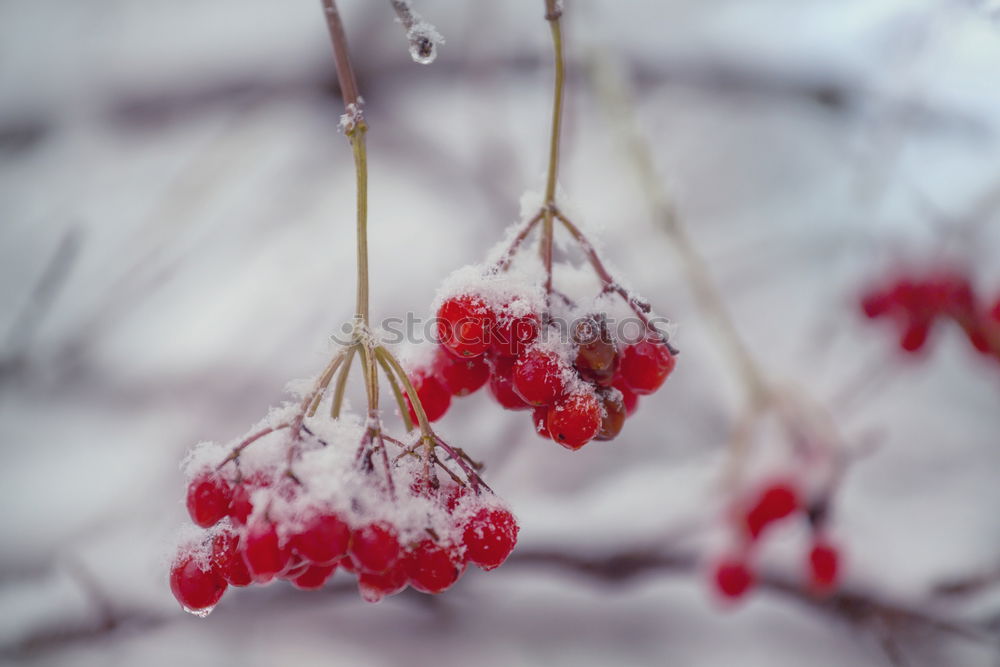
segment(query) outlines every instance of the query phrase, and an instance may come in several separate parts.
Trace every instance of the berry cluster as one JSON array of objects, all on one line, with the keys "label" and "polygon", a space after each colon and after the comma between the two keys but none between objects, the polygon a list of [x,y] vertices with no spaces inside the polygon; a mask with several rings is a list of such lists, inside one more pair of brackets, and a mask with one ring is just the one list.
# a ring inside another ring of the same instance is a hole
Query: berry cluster
[{"label": "berry cluster", "polygon": [[258,463],[242,455],[238,465],[227,456],[221,465],[205,465],[219,450],[199,451],[187,494],[187,507],[192,521],[204,530],[184,542],[170,570],[170,585],[177,600],[190,612],[206,614],[216,605],[228,586],[264,585],[280,578],[303,590],[317,590],[339,569],[355,574],[362,598],[373,603],[408,587],[436,595],[452,586],[471,563],[490,571],[503,563],[515,546],[519,527],[509,509],[482,484],[430,483],[421,465],[403,460],[393,470],[395,488],[408,490],[389,492],[386,487],[331,446],[329,442],[306,442],[295,472],[280,467],[264,447],[254,452]]},{"label": "berry cluster", "polygon": [[823,534],[821,526],[825,518],[822,510],[805,506],[796,487],[785,481],[776,481],[767,485],[740,504],[734,514],[740,545],[737,554],[731,554],[716,563],[713,575],[713,582],[717,591],[726,598],[734,600],[740,598],[752,589],[755,583],[755,576],[751,561],[754,550],[767,528],[801,511],[808,516],[812,530],[812,540],[807,559],[806,568],[810,586],[813,592],[819,595],[830,592],[837,584],[840,558],[838,550]]},{"label": "berry cluster", "polygon": [[592,440],[611,440],[619,434],[626,418],[636,410],[639,396],[656,392],[673,369],[676,360],[667,343],[652,333],[630,344],[619,344],[610,333],[603,313],[586,312],[575,316],[568,327],[556,326],[551,309],[546,309],[530,289],[514,294],[509,285],[498,291],[488,278],[474,288],[443,296],[437,312],[438,345],[432,361],[411,372],[418,395],[431,422],[446,413],[452,396],[465,396],[488,384],[492,396],[504,409],[532,411],[536,433],[574,451]]},{"label": "berry cluster", "polygon": [[951,320],[963,330],[972,346],[979,352],[1000,360],[1000,297],[991,305],[983,304],[976,294],[968,277],[955,270],[942,269],[930,272],[921,277],[904,275],[888,281],[884,285],[867,290],[861,297],[861,309],[868,318],[890,318],[899,330],[899,347],[909,353],[915,353],[923,349],[936,322]]}]

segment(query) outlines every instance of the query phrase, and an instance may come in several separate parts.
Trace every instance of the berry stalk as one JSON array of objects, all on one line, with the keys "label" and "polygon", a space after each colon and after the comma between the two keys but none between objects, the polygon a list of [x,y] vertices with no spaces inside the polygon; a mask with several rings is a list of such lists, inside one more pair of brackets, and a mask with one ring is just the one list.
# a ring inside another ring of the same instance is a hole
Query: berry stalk
[{"label": "berry stalk", "polygon": [[552,294],[552,267],[555,195],[558,172],[565,70],[560,19],[562,14],[559,0],[545,0],[546,6],[545,18],[549,23],[553,43],[555,70],[552,114],[547,179],[543,207],[543,227],[540,245],[540,251],[546,273],[546,294]]}]

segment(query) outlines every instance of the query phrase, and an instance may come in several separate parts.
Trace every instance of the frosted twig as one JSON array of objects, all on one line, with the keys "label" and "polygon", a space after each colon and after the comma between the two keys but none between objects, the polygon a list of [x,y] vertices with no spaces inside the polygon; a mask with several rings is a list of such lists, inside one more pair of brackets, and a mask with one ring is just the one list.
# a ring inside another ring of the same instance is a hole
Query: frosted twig
[{"label": "frosted twig", "polygon": [[405,29],[411,57],[418,64],[430,64],[436,59],[437,47],[445,43],[444,39],[434,26],[423,19],[418,13],[413,10],[410,0],[390,0],[399,21]]}]

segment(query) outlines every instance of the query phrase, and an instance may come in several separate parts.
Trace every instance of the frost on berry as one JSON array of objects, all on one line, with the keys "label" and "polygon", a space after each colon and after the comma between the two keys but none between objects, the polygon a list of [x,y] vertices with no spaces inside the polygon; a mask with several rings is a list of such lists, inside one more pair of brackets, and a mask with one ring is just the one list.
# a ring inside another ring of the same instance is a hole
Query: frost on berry
[{"label": "frost on berry", "polygon": [[[506,505],[483,485],[451,476],[427,477],[420,456],[401,456],[388,468],[392,483],[391,491],[382,472],[356,456],[370,424],[348,413],[336,420],[312,420],[289,458],[288,433],[279,430],[263,435],[232,460],[233,445],[202,444],[195,448],[185,464],[190,478],[197,481],[208,470],[234,490],[225,516],[205,530],[191,527],[172,568],[171,587],[186,609],[203,612],[216,604],[227,586],[265,585],[278,580],[305,591],[321,588],[338,570],[357,578],[360,596],[376,602],[409,586],[424,593],[439,593],[454,585],[473,561],[485,568],[497,567],[510,553],[516,540],[516,525]],[[252,434],[284,422],[295,408],[279,409],[252,430]],[[410,443],[399,442],[401,448],[422,443],[415,433]],[[473,551],[479,560],[469,561]],[[471,552],[465,538],[472,540]]]},{"label": "frost on berry", "polygon": [[351,533],[350,527],[334,513],[316,509],[302,521],[302,525],[291,535],[291,545],[296,554],[312,563],[320,565],[330,565],[346,554],[350,543]]},{"label": "frost on berry", "polygon": [[578,393],[570,395],[554,404],[549,408],[546,419],[551,439],[568,449],[575,450],[580,448],[598,435],[602,424],[603,412],[601,404],[594,393]]},{"label": "frost on berry", "polygon": [[210,527],[227,515],[232,497],[232,488],[217,472],[207,471],[200,474],[191,481],[188,487],[187,498],[187,506],[189,514],[195,524],[204,527]]},{"label": "frost on berry", "polygon": [[485,570],[491,570],[500,566],[512,552],[516,543],[519,527],[512,514],[507,510],[500,508],[483,508],[474,514],[466,526],[463,536],[463,543],[466,547],[468,560]]}]

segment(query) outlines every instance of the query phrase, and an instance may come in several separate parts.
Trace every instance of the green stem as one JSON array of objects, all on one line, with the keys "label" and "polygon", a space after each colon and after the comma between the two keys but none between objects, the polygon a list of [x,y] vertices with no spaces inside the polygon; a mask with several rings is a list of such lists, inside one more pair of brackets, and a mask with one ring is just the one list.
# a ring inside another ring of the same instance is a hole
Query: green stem
[{"label": "green stem", "polygon": [[546,294],[552,294],[552,268],[555,198],[558,171],[565,70],[560,19],[561,13],[556,0],[546,0],[546,13],[545,18],[549,22],[553,45],[555,66],[554,87],[547,180],[543,205],[543,226],[540,244],[540,251],[546,274]]},{"label": "green stem", "polygon": [[368,127],[362,122],[351,131],[350,138],[355,162],[357,194],[357,280],[356,319],[362,323],[367,331],[369,323],[369,284],[368,261],[367,218],[368,203],[367,198],[367,160],[365,136]]}]

